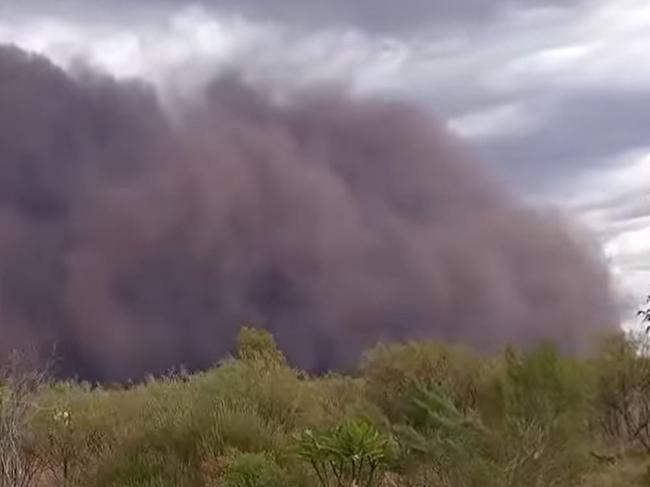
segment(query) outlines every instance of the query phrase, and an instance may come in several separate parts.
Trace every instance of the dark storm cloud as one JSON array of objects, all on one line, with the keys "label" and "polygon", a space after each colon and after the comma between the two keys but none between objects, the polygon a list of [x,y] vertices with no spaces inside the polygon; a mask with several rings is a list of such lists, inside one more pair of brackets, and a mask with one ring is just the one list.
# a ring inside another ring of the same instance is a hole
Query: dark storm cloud
[{"label": "dark storm cloud", "polygon": [[43,60],[13,48],[1,48],[0,61],[0,344],[6,348],[23,343],[59,343],[66,372],[101,378],[123,378],[185,362],[192,366],[206,366],[229,349],[236,327],[245,319],[273,330],[291,358],[305,367],[318,368],[351,364],[361,348],[380,339],[430,337],[463,341],[483,348],[553,339],[570,349],[580,346],[590,333],[615,326],[616,318],[606,270],[556,217],[524,207],[482,171],[429,116],[407,105],[321,93],[302,96],[279,108],[263,94],[229,77],[215,80],[197,104],[185,104],[172,125],[149,86],[86,73],[73,77]]},{"label": "dark storm cloud", "polygon": [[213,8],[222,13],[242,15],[255,20],[266,20],[288,25],[309,27],[354,26],[373,32],[407,33],[432,26],[448,24],[461,25],[483,23],[504,9],[510,7],[521,8],[557,6],[565,6],[569,3],[580,3],[576,0],[406,0],[398,2],[392,0],[178,0],[47,0],[25,0],[15,7],[16,11],[31,12],[36,15],[51,12],[67,15],[88,15],[98,18],[106,15],[115,16],[143,15],[168,9],[176,9],[192,5]]}]

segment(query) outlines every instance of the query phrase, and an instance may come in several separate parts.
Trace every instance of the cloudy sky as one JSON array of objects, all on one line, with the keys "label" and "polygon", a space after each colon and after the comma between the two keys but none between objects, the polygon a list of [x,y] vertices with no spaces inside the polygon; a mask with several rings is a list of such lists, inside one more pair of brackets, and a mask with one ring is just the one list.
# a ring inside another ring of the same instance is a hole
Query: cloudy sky
[{"label": "cloudy sky", "polygon": [[650,3],[646,0],[342,0],[215,0],[200,2],[180,0],[2,0],[0,7],[0,39],[46,55],[65,66],[82,60],[119,77],[142,77],[157,83],[161,90],[184,90],[231,66],[244,66],[248,75],[282,86],[301,86],[323,81],[341,83],[358,93],[372,92],[409,98],[436,112],[456,134],[467,139],[476,152],[529,198],[555,204],[578,216],[602,243],[623,289],[640,299],[650,288],[650,66],[645,60],[650,49]]}]

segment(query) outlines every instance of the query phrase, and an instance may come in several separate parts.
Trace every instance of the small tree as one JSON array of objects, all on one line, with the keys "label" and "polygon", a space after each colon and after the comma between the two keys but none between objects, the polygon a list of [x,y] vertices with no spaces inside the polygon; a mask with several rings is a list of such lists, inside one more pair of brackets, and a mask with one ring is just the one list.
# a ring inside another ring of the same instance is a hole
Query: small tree
[{"label": "small tree", "polygon": [[309,463],[317,476],[322,487],[329,487],[333,485],[337,487],[357,486],[362,487],[376,487],[381,484],[384,470],[387,462],[388,448],[389,442],[388,438],[371,425],[362,421],[349,421],[341,425],[319,432],[307,430],[297,439],[297,453],[300,458]]},{"label": "small tree", "polygon": [[487,437],[488,433],[477,414],[472,411],[463,411],[457,407],[440,386],[421,384],[415,386],[409,396],[409,405],[406,423],[393,426],[400,447],[402,468],[418,470],[423,465],[428,465],[429,470],[435,473],[435,485],[466,485],[475,476],[479,467],[484,470],[491,466],[488,449]]},{"label": "small tree", "polygon": [[40,439],[41,446],[40,453],[44,468],[60,487],[66,487],[76,484],[88,471],[88,466],[91,460],[100,457],[107,449],[107,438],[100,430],[81,426],[68,407],[56,407],[47,423],[46,437]]},{"label": "small tree", "polygon": [[4,366],[0,367],[0,487],[28,487],[32,484],[41,467],[39,459],[33,447],[33,440],[30,429],[30,421],[35,410],[35,395],[48,378],[49,367],[40,367],[25,353],[14,351],[9,356]]},{"label": "small tree", "polygon": [[[599,377],[598,392],[600,425],[607,437],[642,446],[646,451],[650,453],[650,325],[644,330],[620,335],[608,341],[598,363]],[[650,323],[650,295],[644,306],[636,313],[642,324]]]},{"label": "small tree", "polygon": [[236,355],[238,359],[246,361],[256,361],[264,363],[264,365],[269,366],[286,365],[286,359],[279,349],[272,334],[265,330],[253,328],[254,327],[243,326],[240,331],[237,338],[237,350]]},{"label": "small tree", "polygon": [[650,453],[650,340],[646,333],[631,334],[621,335],[609,341],[596,364],[598,372],[598,383],[597,394],[599,423],[605,435],[612,439],[620,440],[628,444],[641,445],[646,451]]}]

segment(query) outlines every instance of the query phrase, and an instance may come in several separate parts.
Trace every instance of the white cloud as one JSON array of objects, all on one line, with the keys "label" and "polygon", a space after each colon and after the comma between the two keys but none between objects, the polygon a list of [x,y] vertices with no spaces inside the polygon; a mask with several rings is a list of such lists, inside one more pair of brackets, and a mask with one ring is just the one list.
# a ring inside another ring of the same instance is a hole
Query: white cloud
[{"label": "white cloud", "polygon": [[527,46],[518,42],[529,37],[519,30],[516,39],[512,39],[513,43],[525,46],[518,55],[507,62],[504,69],[496,71],[486,79],[487,85],[498,90],[516,90],[524,87],[537,86],[593,87],[602,89],[637,90],[646,90],[650,79],[650,67],[642,61],[650,50],[650,4],[645,0],[601,0],[594,2],[588,2],[561,23],[546,22],[538,27],[536,34],[538,42]]},{"label": "white cloud", "polygon": [[[0,20],[0,42],[14,43],[27,50],[46,55],[55,62],[65,67],[79,59],[117,77],[140,77],[155,82],[162,82],[170,79],[177,80],[190,76],[202,79],[216,68],[236,59],[239,54],[256,45],[264,45],[275,33],[271,27],[261,24],[252,24],[236,17],[218,19],[207,14],[199,8],[193,7],[180,11],[158,24],[144,25],[139,29],[109,25],[82,24],[53,18],[32,20],[14,24]],[[192,65],[191,74],[183,69],[188,63]]]},{"label": "white cloud", "polygon": [[625,232],[612,238],[605,246],[606,255],[617,258],[622,262],[641,268],[645,267],[650,268],[650,225],[639,229]]},{"label": "white cloud", "polygon": [[126,31],[118,25],[87,25],[50,19],[39,19],[14,25],[0,21],[0,40],[14,41],[23,46],[47,54],[64,63],[76,56],[84,55],[99,66],[122,76],[151,76],[160,72],[175,73],[191,60],[199,61],[207,70],[245,57],[248,65],[283,82],[342,79],[361,89],[395,88],[407,93],[412,90],[445,92],[461,87],[500,94],[562,86],[597,86],[609,89],[646,89],[650,79],[650,68],[639,62],[650,49],[650,8],[646,0],[595,0],[570,8],[549,8],[513,11],[492,24],[469,31],[446,31],[443,37],[432,35],[391,40],[349,29],[303,31],[233,16],[219,16],[196,7],[186,8],[170,15],[165,22]]},{"label": "white cloud", "polygon": [[617,285],[623,294],[635,304],[641,303],[650,292],[650,188],[648,184],[650,180],[650,148],[633,150],[619,155],[605,169],[587,174],[577,183],[568,188],[564,198],[565,205],[573,210],[583,223],[601,234],[604,253],[612,264]]},{"label": "white cloud", "polygon": [[449,121],[448,127],[461,136],[472,139],[486,139],[516,137],[531,132],[539,123],[539,114],[534,113],[521,103],[511,103],[464,114]]},{"label": "white cloud", "polygon": [[144,78],[163,88],[181,89],[198,87],[221,69],[234,66],[245,69],[250,78],[263,78],[279,87],[308,85],[314,82],[343,82],[355,91],[368,92],[404,86],[403,74],[412,54],[410,43],[403,40],[372,36],[353,29],[338,29],[307,32],[234,16],[218,16],[198,7],[190,7],[171,13],[164,19],[134,28],[130,26],[84,24],[52,18],[28,20],[14,24],[0,19],[0,42],[14,43],[28,50],[45,55],[64,68],[79,60],[119,78]]},{"label": "white cloud", "polygon": [[612,158],[608,164],[600,164],[601,169],[586,171],[578,181],[572,183],[570,187],[565,188],[565,196],[567,203],[576,208],[583,210],[596,209],[611,206],[622,200],[629,205],[631,198],[642,198],[644,204],[648,203],[648,208],[650,212],[650,196],[648,184],[650,180],[650,147],[632,149]]}]

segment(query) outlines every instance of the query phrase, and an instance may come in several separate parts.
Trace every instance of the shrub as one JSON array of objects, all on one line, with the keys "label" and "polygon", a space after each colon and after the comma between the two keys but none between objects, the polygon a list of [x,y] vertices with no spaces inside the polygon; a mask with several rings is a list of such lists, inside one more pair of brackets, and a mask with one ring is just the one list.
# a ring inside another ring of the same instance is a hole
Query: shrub
[{"label": "shrub", "polygon": [[439,386],[416,386],[411,393],[406,424],[395,425],[394,429],[400,448],[400,455],[396,467],[404,472],[421,479],[426,477],[430,482],[446,485],[499,485],[499,469],[491,450],[490,434],[482,424],[479,417],[473,411],[461,411]]},{"label": "shrub", "polygon": [[106,470],[101,472],[91,485],[98,487],[196,487],[200,485],[198,479],[198,470],[195,470],[195,466],[186,464],[170,451],[143,445],[139,448],[131,449],[116,457]]},{"label": "shrub", "polygon": [[306,430],[297,438],[296,447],[297,454],[312,467],[321,485],[327,487],[336,480],[336,485],[355,485],[371,487],[380,485],[387,460],[389,442],[388,438],[371,425],[363,421],[349,421],[341,425],[329,428],[320,432]]},{"label": "shrub", "polygon": [[237,341],[237,349],[236,356],[239,360],[261,362],[268,366],[280,366],[286,364],[286,360],[283,354],[279,350],[272,334],[267,331],[259,329],[244,326],[240,330]]},{"label": "shrub", "polygon": [[520,354],[511,348],[506,351],[502,368],[494,373],[481,398],[482,411],[489,419],[502,420],[508,418],[518,418],[545,424],[553,424],[559,420],[570,418],[577,426],[584,426],[592,391],[592,381],[586,366],[573,359],[562,357],[552,345],[545,345],[525,354]]},{"label": "shrub", "polygon": [[650,454],[650,340],[646,334],[641,335],[615,336],[606,341],[598,358],[594,363],[597,379],[597,385],[595,405],[596,419],[601,431],[609,442],[614,441],[625,447],[641,447]]},{"label": "shrub", "polygon": [[409,402],[409,394],[415,385],[439,385],[460,408],[472,408],[475,404],[481,369],[481,363],[467,351],[461,348],[446,346],[428,342],[393,345],[379,345],[365,354],[362,360],[362,373],[367,382],[367,392],[369,399],[378,404],[391,420],[402,421]]},{"label": "shrub", "polygon": [[48,379],[49,366],[40,367],[34,356],[20,351],[13,351],[0,368],[0,487],[29,487],[42,468],[40,459],[36,452],[38,446],[33,427],[33,419],[39,397],[39,393]]},{"label": "shrub", "polygon": [[237,355],[206,372],[151,378],[145,382],[111,390],[72,381],[45,384],[42,374],[31,380],[30,371],[6,369],[0,387],[2,441],[14,442],[16,448],[0,452],[7,473],[18,473],[17,481],[5,479],[5,486],[58,485],[72,487],[253,487],[257,486],[326,487],[533,487],[558,486],[605,487],[650,485],[647,452],[650,370],[647,336],[611,338],[598,356],[588,359],[564,356],[548,345],[523,353],[510,348],[500,357],[480,357],[458,348],[426,343],[376,347],[365,355],[360,376],[332,374],[315,378],[290,368],[267,332],[245,328],[240,334]]},{"label": "shrub", "polygon": [[210,414],[220,401],[246,403],[268,422],[288,432],[312,422],[309,416],[317,410],[318,406],[312,390],[309,385],[300,379],[298,372],[287,365],[282,355],[277,349],[271,335],[265,331],[243,328],[239,337],[238,359],[225,361],[220,366],[201,375],[192,385],[198,397],[195,406],[203,414]]},{"label": "shrub", "polygon": [[493,448],[505,473],[504,485],[520,485],[523,481],[529,485],[571,485],[577,482],[588,467],[588,454],[586,446],[588,430],[589,404],[591,398],[592,382],[586,366],[576,359],[562,357],[554,347],[546,345],[521,355],[512,349],[507,350],[501,372],[493,377],[491,387],[481,401],[483,416],[491,427]]},{"label": "shrub", "polygon": [[262,454],[241,454],[234,462],[223,477],[222,483],[223,487],[282,487],[286,485],[285,480],[286,474],[280,466],[268,457]]},{"label": "shrub", "polygon": [[310,413],[309,418],[312,423],[338,424],[354,418],[364,418],[374,424],[387,424],[388,420],[377,405],[368,398],[366,387],[366,381],[362,378],[345,376],[331,373],[323,377],[314,378],[302,385],[308,390],[311,397],[317,401]]},{"label": "shrub", "polygon": [[256,409],[246,402],[233,402],[221,401],[216,407],[211,418],[211,423],[205,433],[203,443],[206,452],[220,454],[230,447],[245,453],[260,453],[281,448],[284,441],[284,436],[277,426],[271,423],[257,413]]}]

